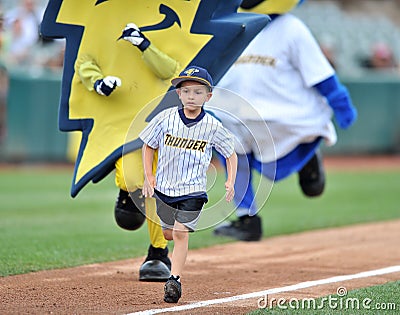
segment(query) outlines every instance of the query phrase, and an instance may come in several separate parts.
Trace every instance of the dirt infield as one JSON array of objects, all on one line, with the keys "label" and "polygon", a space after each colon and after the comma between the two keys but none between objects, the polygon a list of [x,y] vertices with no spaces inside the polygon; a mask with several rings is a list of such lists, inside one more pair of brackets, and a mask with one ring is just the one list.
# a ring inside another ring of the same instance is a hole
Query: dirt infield
[{"label": "dirt infield", "polygon": [[[239,242],[203,249],[190,251],[184,273],[183,296],[177,306],[188,306],[200,301],[228,298],[228,302],[173,313],[186,314],[242,314],[257,308],[258,297],[236,300],[229,297],[297,284],[308,281],[324,279],[336,276],[349,275],[399,265],[400,255],[397,244],[400,237],[400,220],[307,232],[289,236],[275,237],[252,243]],[[154,309],[168,308],[176,306],[162,302],[163,290],[163,283],[138,282],[138,269],[144,258],[139,258],[109,263],[89,265],[75,268],[40,272],[0,278],[0,313],[5,314],[123,314]],[[336,293],[338,287],[344,287],[348,290],[385,283],[389,281],[400,280],[400,271],[393,273],[315,286],[284,293],[274,294],[271,298],[299,298],[323,296]]]},{"label": "dirt infield", "polygon": [[331,170],[362,171],[368,170],[369,171],[394,170],[400,169],[400,155],[395,155],[385,156],[378,155],[374,156],[328,156],[324,158],[324,164],[326,168]]}]

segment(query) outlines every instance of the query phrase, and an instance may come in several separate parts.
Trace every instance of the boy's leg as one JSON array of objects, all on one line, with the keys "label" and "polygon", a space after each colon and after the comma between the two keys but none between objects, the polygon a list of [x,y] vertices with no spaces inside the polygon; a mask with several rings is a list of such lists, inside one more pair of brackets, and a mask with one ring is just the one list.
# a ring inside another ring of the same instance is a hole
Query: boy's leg
[{"label": "boy's leg", "polygon": [[172,237],[174,241],[174,247],[172,255],[172,262],[171,275],[167,281],[164,286],[164,301],[168,303],[177,303],[181,297],[182,291],[180,278],[186,261],[188,249],[189,232],[187,228],[181,223],[175,221],[174,225],[173,230],[168,229],[164,229],[164,233],[171,234],[167,232],[172,232]]},{"label": "boy's leg", "polygon": [[186,261],[188,250],[189,235],[189,231],[187,227],[181,223],[175,220],[174,227],[172,232],[174,243],[174,247],[172,255],[172,260],[171,275],[167,282],[165,283],[164,288],[164,301],[168,303],[177,303],[182,295],[182,289],[181,282],[180,278]]},{"label": "boy's leg", "polygon": [[[191,199],[186,199],[173,204],[174,209],[169,209],[171,215],[171,212],[174,220],[173,231],[174,249],[172,255],[172,262],[171,275],[164,287],[164,301],[170,303],[177,303],[181,296],[182,291],[180,279],[187,257],[189,237],[189,231],[194,231],[199,220],[200,214],[205,202],[205,200],[201,198],[189,198]],[[160,217],[164,225],[164,220],[162,214]],[[166,215],[164,219],[168,219]]]},{"label": "boy's leg", "polygon": [[177,276],[181,276],[186,261],[188,249],[189,233],[188,229],[181,223],[175,221],[173,232],[174,247],[172,255],[171,275]]}]

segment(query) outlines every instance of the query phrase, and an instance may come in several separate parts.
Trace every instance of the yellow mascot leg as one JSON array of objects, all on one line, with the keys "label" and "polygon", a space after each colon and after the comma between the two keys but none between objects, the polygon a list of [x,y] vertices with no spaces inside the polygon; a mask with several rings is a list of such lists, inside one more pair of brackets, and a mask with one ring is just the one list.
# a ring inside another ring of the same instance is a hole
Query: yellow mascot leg
[{"label": "yellow mascot leg", "polygon": [[169,242],[164,238],[160,224],[160,220],[156,213],[156,203],[154,198],[146,198],[146,204],[145,202],[146,212],[146,218],[147,222],[150,241],[153,247],[158,248],[165,248]]},{"label": "yellow mascot leg", "polygon": [[[154,198],[146,198],[145,200],[141,194],[141,190],[143,186],[144,177],[141,150],[137,150],[124,156],[116,162],[116,170],[115,181],[118,188],[124,192],[129,192],[129,194],[134,201],[134,205],[138,205],[139,210],[145,211],[148,228],[150,242],[151,244],[148,251],[148,255],[140,270],[139,280],[146,281],[163,281],[169,278],[170,262],[168,255],[168,249],[167,247],[168,241],[164,238],[159,219],[156,213],[156,203]],[[141,221],[138,226],[135,222],[131,230],[137,229],[141,225]],[[155,156],[154,169],[156,164],[156,158]],[[143,198],[141,201],[136,198]],[[124,228],[121,224],[119,225]]]}]

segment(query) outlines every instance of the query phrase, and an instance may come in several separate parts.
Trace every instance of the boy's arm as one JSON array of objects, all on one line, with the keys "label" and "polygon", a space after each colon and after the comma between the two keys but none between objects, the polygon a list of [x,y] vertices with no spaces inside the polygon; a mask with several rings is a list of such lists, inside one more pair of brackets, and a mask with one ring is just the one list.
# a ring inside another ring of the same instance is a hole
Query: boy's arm
[{"label": "boy's arm", "polygon": [[154,188],[156,184],[155,176],[153,175],[152,168],[155,149],[152,148],[146,144],[144,144],[142,148],[142,157],[144,169],[144,181],[143,190],[142,192],[145,197],[152,197],[154,193]]},{"label": "boy's arm", "polygon": [[235,152],[233,152],[233,153],[230,157],[226,158],[227,175],[227,179],[225,183],[226,193],[226,200],[229,202],[233,199],[235,191],[234,190],[234,186],[236,177],[237,169],[237,156]]}]

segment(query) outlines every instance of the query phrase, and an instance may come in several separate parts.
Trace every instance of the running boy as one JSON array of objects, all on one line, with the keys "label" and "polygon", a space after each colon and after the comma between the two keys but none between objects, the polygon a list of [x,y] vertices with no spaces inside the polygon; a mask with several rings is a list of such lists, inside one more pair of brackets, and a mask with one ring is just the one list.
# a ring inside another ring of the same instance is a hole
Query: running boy
[{"label": "running boy", "polygon": [[[181,295],[181,276],[186,259],[188,250],[189,233],[195,230],[203,205],[207,202],[206,185],[206,172],[211,161],[213,147],[226,158],[227,166],[227,179],[225,183],[226,194],[225,198],[229,202],[233,199],[237,165],[237,158],[234,148],[234,140],[232,134],[214,117],[204,110],[203,105],[211,98],[213,82],[207,70],[196,66],[189,66],[171,81],[175,87],[182,105],[165,110],[154,117],[140,135],[144,143],[142,150],[145,179],[144,178],[143,195],[151,198],[155,193],[157,204],[157,213],[160,219],[165,239],[175,241],[172,256],[171,276],[164,286],[164,301],[170,303],[177,303]],[[155,177],[153,174],[153,155],[158,148],[158,165]]]}]

